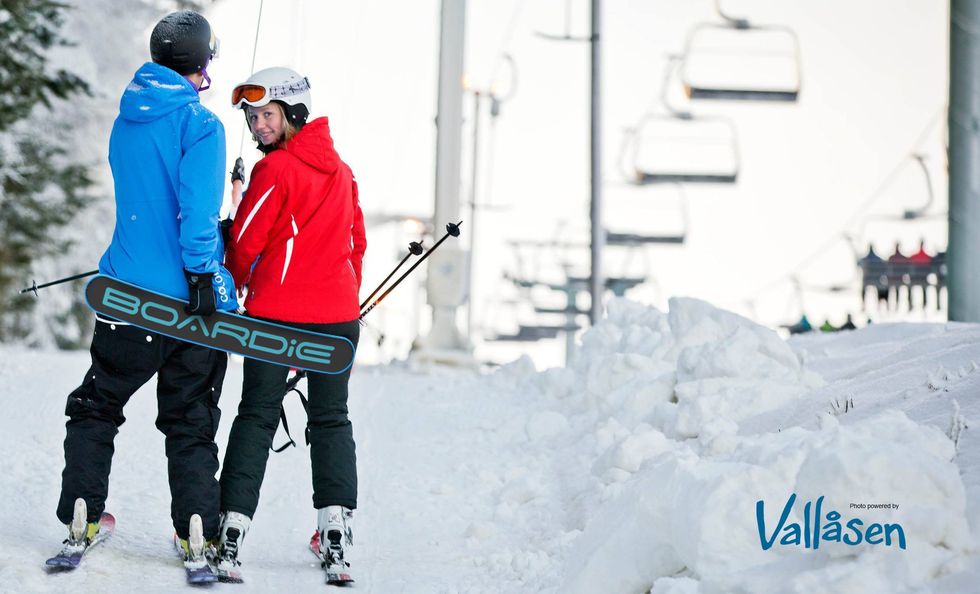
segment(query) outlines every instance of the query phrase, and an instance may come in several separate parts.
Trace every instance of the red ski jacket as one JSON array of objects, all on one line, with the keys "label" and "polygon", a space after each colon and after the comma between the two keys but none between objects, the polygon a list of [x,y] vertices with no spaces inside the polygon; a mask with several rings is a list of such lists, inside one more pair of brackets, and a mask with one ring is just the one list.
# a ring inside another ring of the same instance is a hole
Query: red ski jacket
[{"label": "red ski jacket", "polygon": [[361,267],[366,241],[356,182],[350,169],[334,149],[327,118],[323,117],[310,122],[280,148],[269,153],[254,166],[249,185],[232,224],[225,262],[239,288],[245,285],[250,289],[244,307],[254,316],[290,322],[331,323],[355,320],[359,315],[358,294],[361,282]]}]

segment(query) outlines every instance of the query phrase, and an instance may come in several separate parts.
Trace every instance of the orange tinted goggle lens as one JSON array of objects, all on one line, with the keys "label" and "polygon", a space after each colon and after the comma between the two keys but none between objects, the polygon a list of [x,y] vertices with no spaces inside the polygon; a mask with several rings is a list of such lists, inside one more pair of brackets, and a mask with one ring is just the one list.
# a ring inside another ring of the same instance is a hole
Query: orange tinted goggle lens
[{"label": "orange tinted goggle lens", "polygon": [[232,100],[232,105],[238,105],[243,99],[247,102],[256,102],[262,100],[266,94],[266,90],[264,87],[257,85],[242,85],[233,89]]}]

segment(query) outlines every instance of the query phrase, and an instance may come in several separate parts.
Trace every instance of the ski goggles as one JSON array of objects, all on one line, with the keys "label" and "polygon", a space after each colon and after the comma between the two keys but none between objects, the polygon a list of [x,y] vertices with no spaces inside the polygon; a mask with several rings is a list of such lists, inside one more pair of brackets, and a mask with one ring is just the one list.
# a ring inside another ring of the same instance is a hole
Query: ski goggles
[{"label": "ski goggles", "polygon": [[305,77],[300,80],[286,84],[267,87],[259,84],[247,83],[239,85],[232,90],[232,106],[241,109],[243,103],[255,107],[261,107],[276,99],[282,99],[309,91],[310,87],[308,79]]}]

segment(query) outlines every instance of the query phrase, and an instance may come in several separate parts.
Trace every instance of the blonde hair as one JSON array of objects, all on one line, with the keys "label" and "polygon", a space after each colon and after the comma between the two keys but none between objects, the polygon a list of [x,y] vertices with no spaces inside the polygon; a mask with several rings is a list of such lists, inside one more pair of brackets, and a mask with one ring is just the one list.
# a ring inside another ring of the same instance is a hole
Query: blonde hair
[{"label": "blonde hair", "polygon": [[[270,101],[268,105],[274,106],[278,111],[284,124],[283,137],[277,142],[281,143],[290,140],[299,130],[288,118],[281,104],[276,101]],[[252,140],[258,142],[259,140],[257,136],[253,133],[252,136]],[[251,123],[249,123],[249,129],[251,133]],[[246,117],[248,119],[247,114]]]}]

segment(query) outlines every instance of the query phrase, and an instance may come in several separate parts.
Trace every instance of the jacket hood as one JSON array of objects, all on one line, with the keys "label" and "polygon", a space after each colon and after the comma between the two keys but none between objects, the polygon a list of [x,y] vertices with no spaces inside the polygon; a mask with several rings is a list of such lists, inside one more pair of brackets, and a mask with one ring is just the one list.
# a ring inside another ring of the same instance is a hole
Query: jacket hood
[{"label": "jacket hood", "polygon": [[190,103],[199,103],[198,93],[184,77],[169,68],[147,61],[136,73],[124,92],[120,101],[120,116],[129,121],[146,122],[158,119]]},{"label": "jacket hood", "polygon": [[328,117],[320,117],[309,122],[292,138],[284,144],[282,148],[308,165],[325,173],[332,173],[337,169],[340,162],[339,154],[335,151],[329,129]]}]

